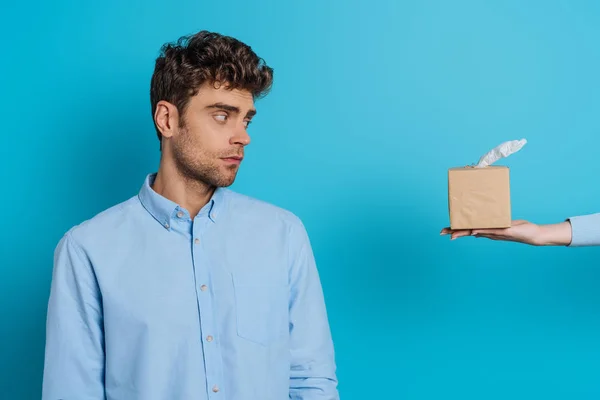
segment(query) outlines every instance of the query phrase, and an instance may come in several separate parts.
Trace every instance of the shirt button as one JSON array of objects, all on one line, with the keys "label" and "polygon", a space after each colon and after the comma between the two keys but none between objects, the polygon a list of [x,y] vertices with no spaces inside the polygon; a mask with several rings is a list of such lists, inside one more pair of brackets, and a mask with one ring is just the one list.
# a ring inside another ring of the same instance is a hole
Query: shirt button
[{"label": "shirt button", "polygon": [[219,392],[220,389],[219,388],[216,384],[214,387],[213,385],[212,391],[216,393]]},{"label": "shirt button", "polygon": [[205,291],[209,288],[205,285],[202,285],[200,289],[202,290],[200,291]]},{"label": "shirt button", "polygon": [[208,342],[212,342],[213,341],[213,337],[210,335],[209,336],[208,335],[206,339]]},{"label": "shirt button", "polygon": [[164,226],[165,228],[169,229],[170,225],[167,223],[165,223]]},{"label": "shirt button", "polygon": [[179,211],[177,214],[178,217],[181,218],[185,215],[184,214],[182,211]]},{"label": "shirt button", "polygon": [[200,242],[200,241],[197,237],[194,241],[195,244],[199,244]]}]

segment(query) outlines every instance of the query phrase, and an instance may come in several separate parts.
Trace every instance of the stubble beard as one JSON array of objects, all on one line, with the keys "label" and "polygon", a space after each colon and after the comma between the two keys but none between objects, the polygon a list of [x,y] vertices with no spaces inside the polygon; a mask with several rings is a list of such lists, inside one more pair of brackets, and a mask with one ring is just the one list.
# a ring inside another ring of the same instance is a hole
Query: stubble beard
[{"label": "stubble beard", "polygon": [[207,185],[213,187],[226,187],[232,185],[236,178],[238,167],[237,165],[230,165],[225,167],[225,171],[217,164],[220,158],[213,154],[208,153],[200,149],[193,151],[194,148],[199,147],[194,145],[193,140],[184,126],[178,139],[173,146],[173,157],[177,171],[185,179],[203,185]]}]

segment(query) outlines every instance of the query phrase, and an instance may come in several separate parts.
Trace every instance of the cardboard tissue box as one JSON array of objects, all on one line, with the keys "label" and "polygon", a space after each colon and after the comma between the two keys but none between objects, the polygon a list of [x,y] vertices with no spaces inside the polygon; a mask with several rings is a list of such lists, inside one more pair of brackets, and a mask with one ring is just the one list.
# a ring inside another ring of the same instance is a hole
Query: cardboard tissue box
[{"label": "cardboard tissue box", "polygon": [[496,166],[490,165],[501,158],[506,157],[518,151],[528,142],[524,139],[503,143],[482,156],[476,165],[448,169],[448,193],[450,228],[454,230],[467,229],[506,228],[511,226],[512,217],[511,212],[509,167],[505,166]]}]

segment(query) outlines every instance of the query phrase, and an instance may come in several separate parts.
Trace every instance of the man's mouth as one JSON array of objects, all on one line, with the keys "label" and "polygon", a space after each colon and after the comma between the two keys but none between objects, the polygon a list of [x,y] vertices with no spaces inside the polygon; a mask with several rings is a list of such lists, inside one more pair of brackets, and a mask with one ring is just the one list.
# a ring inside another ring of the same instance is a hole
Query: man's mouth
[{"label": "man's mouth", "polygon": [[229,163],[236,163],[240,164],[243,159],[243,156],[238,156],[237,155],[228,157],[221,158],[225,161]]}]

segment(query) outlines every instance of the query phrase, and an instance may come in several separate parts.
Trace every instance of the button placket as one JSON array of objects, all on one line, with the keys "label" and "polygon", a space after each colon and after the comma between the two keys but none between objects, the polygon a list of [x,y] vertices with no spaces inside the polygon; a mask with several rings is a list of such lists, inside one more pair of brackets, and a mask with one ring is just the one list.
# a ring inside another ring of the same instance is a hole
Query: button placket
[{"label": "button placket", "polygon": [[209,228],[206,223],[206,219],[200,219],[196,218],[192,220],[192,244],[191,249],[195,279],[198,285],[197,298],[199,313],[200,328],[203,335],[198,338],[202,344],[205,359],[206,381],[215,396],[222,396],[221,390],[217,384],[222,374],[222,363],[220,349],[214,337],[208,333],[215,333],[215,320],[211,290],[209,290],[210,280],[210,268],[201,239],[204,229]]}]

